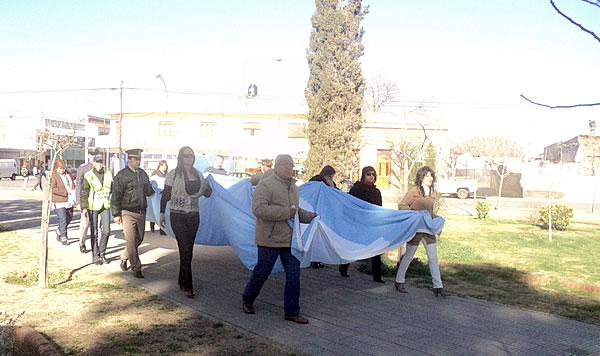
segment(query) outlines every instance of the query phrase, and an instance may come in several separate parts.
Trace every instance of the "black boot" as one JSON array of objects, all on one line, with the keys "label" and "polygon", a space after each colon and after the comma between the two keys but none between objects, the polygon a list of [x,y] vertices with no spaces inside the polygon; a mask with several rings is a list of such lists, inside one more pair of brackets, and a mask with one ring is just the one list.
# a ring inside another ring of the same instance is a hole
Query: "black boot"
[{"label": "black boot", "polygon": [[349,277],[348,270],[349,264],[343,264],[338,267],[339,271],[342,277]]},{"label": "black boot", "polygon": [[371,258],[372,266],[372,272],[373,280],[380,283],[384,283],[386,282],[382,280],[381,261],[381,255],[376,255],[378,256],[374,256]]}]

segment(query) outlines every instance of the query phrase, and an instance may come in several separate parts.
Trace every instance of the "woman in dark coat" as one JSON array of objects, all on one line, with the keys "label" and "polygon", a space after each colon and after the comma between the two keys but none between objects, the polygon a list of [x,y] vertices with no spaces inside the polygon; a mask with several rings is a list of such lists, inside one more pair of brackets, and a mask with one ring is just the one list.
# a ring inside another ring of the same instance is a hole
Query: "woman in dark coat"
[{"label": "woman in dark coat", "polygon": [[337,189],[337,185],[335,183],[333,179],[336,173],[335,169],[331,166],[329,165],[325,165],[327,166],[324,166],[319,174],[312,177],[309,181],[319,181],[324,183],[332,187]]},{"label": "woman in dark coat", "polygon": [[[376,178],[376,170],[371,166],[367,166],[362,169],[361,179],[354,184],[349,193],[350,194],[360,199],[375,205],[382,206],[382,196],[380,190],[375,186]],[[381,283],[386,283],[381,278],[381,255],[371,257],[372,265],[372,269],[373,281]],[[339,267],[340,274],[344,277],[348,277],[348,270],[349,264],[344,264]]]}]

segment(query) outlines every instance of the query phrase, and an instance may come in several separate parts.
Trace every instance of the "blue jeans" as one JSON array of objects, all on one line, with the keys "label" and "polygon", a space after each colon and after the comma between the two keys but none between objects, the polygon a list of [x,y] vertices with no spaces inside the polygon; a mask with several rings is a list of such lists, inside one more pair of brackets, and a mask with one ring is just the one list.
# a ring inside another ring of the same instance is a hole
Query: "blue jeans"
[{"label": "blue jeans", "polygon": [[251,279],[248,283],[242,296],[244,303],[253,304],[259,293],[264,283],[268,278],[276,262],[278,255],[283,265],[286,275],[284,294],[284,308],[286,316],[298,316],[300,313],[299,299],[300,289],[300,261],[295,258],[291,252],[291,248],[277,248],[258,246],[258,260],[257,264],[254,268]]},{"label": "blue jeans", "polygon": [[58,229],[61,242],[67,240],[67,228],[69,224],[72,220],[73,214],[73,208],[60,208],[55,210],[58,218]]}]

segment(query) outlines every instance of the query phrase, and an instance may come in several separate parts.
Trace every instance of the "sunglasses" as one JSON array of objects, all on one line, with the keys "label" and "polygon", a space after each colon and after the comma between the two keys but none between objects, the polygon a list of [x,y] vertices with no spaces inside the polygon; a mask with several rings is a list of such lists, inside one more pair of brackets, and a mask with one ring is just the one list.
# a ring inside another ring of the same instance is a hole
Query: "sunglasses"
[{"label": "sunglasses", "polygon": [[376,176],[376,173],[374,172],[370,172],[365,174],[367,175],[365,176]]}]

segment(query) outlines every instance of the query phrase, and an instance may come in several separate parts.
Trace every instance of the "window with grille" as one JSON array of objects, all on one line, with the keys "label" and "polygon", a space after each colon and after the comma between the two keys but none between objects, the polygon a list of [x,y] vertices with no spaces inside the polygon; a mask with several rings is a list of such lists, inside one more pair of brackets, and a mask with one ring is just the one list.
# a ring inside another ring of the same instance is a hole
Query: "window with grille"
[{"label": "window with grille", "polygon": [[203,137],[211,137],[215,135],[216,123],[214,122],[201,122],[200,125],[200,130],[199,135]]},{"label": "window with grille", "polygon": [[159,126],[158,124],[159,130],[159,136],[173,136],[174,134],[174,122],[172,121],[159,121]]}]

